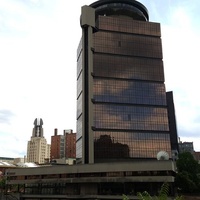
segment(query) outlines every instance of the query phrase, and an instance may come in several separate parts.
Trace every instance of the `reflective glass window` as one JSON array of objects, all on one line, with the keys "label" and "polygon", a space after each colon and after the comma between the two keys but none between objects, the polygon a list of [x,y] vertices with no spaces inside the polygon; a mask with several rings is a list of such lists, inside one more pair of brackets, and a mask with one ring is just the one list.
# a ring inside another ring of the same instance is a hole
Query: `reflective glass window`
[{"label": "reflective glass window", "polygon": [[166,97],[165,88],[164,84],[160,83],[147,82],[135,81],[129,81],[117,79],[94,78],[94,97],[95,101],[100,102],[124,103],[133,104],[137,104],[158,105],[166,105]]},{"label": "reflective glass window", "polygon": [[[162,52],[161,39],[158,37],[144,36],[131,34],[127,34],[115,32],[107,32],[99,31],[94,34],[94,46],[95,52],[122,55],[153,58],[158,58],[162,59]],[[119,47],[119,40],[121,44]]]},{"label": "reflective glass window", "polygon": [[136,20],[125,18],[107,17],[99,16],[98,24],[98,28],[102,30],[108,30],[126,33],[130,33],[155,36],[159,37],[161,36],[160,25],[159,23],[148,22],[144,22]]},{"label": "reflective glass window", "polygon": [[163,63],[161,59],[140,58],[136,57],[121,56],[117,55],[101,54],[94,54],[94,76],[109,77],[127,79],[145,80],[154,81],[164,82],[164,74]]},{"label": "reflective glass window", "polygon": [[141,130],[163,131],[169,131],[168,120],[167,110],[166,108],[141,106],[132,106],[122,105],[100,104],[96,104],[94,110],[94,124],[95,128],[110,129]]},{"label": "reflective glass window", "polygon": [[96,131],[94,134],[94,142],[95,158],[98,159],[117,159],[144,158],[156,158],[157,155],[159,151],[164,151],[168,152],[169,156],[171,157],[170,137],[169,134],[159,133],[155,133],[145,132],[147,133],[139,132],[104,132]]}]

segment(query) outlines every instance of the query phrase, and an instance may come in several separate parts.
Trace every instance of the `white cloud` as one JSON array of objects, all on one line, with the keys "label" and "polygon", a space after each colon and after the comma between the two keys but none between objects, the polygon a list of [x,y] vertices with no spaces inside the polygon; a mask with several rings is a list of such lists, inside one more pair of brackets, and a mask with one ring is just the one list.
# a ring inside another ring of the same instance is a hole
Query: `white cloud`
[{"label": "white cloud", "polygon": [[[34,119],[38,117],[42,118],[44,122],[44,135],[49,142],[55,128],[58,128],[60,135],[64,129],[72,129],[76,132],[76,52],[81,34],[80,21],[81,6],[88,5],[94,1],[90,0],[69,2],[67,0],[29,0],[25,1],[17,0],[0,0],[0,67],[1,71],[0,78],[0,89],[1,93],[0,104],[0,110],[7,110],[11,111],[13,115],[8,124],[1,125],[0,130],[1,138],[6,132],[6,136],[1,141],[1,156],[14,157],[18,155],[23,156],[26,151],[27,141],[31,138]],[[197,133],[199,128],[199,112],[200,107],[198,89],[199,82],[198,73],[199,60],[198,59],[198,48],[200,44],[199,30],[194,25],[194,5],[186,7],[184,6],[174,7],[174,1],[167,1],[165,6],[159,0],[155,4],[142,0],[149,10],[150,14],[155,21],[161,22],[166,83],[167,90],[174,90],[174,96],[178,128],[180,136],[188,134],[198,138]],[[159,9],[159,5],[163,7],[162,12]],[[14,151],[16,143],[18,150]],[[5,141],[10,141],[8,146]],[[10,147],[14,147],[11,151]]]},{"label": "white cloud", "polygon": [[200,143],[199,136],[200,122],[195,119],[199,119],[200,105],[199,98],[200,100],[200,94],[198,93],[200,82],[198,75],[199,70],[198,67],[200,63],[199,59],[198,50],[200,43],[199,30],[194,25],[194,20],[188,12],[185,7],[179,7],[174,9],[170,18],[170,23],[162,25],[163,50],[164,54],[165,75],[166,79],[166,85],[168,90],[173,90],[174,94],[175,104],[177,120],[177,124],[179,132],[179,136],[184,139],[188,138],[191,142],[192,136],[194,142],[195,150],[200,150]]}]

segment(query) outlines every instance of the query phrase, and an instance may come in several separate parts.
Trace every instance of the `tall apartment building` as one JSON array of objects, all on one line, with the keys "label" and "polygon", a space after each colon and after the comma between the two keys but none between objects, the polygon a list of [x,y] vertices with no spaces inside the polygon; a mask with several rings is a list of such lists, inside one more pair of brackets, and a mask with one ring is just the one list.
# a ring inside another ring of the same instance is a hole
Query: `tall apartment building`
[{"label": "tall apartment building", "polygon": [[74,132],[71,130],[64,130],[64,135],[66,139],[65,144],[66,145],[65,152],[66,158],[76,158],[76,133],[72,133]]},{"label": "tall apartment building", "polygon": [[51,145],[47,144],[47,140],[44,138],[43,134],[43,130],[42,126],[43,124],[43,120],[40,118],[36,118],[34,121],[34,127],[32,132],[32,136],[30,141],[28,141],[27,150],[27,162],[34,162],[40,164],[47,162],[45,161],[50,159],[50,146]]},{"label": "tall apartment building", "polygon": [[76,154],[78,162],[83,163],[109,162],[118,161],[126,161],[136,159],[155,159],[159,151],[166,151],[172,158],[172,150],[177,150],[177,134],[172,92],[166,95],[163,62],[161,32],[159,23],[149,22],[149,18],[148,11],[145,6],[136,1],[130,0],[101,0],[93,3],[89,6],[82,6],[81,20],[82,36],[77,52],[77,123]]},{"label": "tall apartment building", "polygon": [[64,137],[65,136],[61,135],[56,134],[58,133],[58,130],[56,129],[54,129],[54,134],[55,135],[51,136],[51,151],[50,160],[63,158],[65,157],[64,150]]},{"label": "tall apartment building", "polygon": [[63,131],[63,135],[58,135],[58,130],[56,129],[54,130],[54,134],[55,135],[51,136],[51,160],[58,159],[66,158],[65,159],[71,158],[75,158],[76,156],[76,133],[72,133],[74,132],[70,129],[71,130],[65,130]]}]

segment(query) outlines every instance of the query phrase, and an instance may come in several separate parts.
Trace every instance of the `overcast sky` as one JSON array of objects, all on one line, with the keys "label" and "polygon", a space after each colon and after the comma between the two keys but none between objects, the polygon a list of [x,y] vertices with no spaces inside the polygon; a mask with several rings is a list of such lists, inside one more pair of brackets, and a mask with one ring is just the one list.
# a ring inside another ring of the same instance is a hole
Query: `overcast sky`
[{"label": "overcast sky", "polygon": [[[93,0],[76,0],[72,1],[64,0],[0,0],[0,157],[23,157],[27,151],[27,143],[32,134],[33,124],[35,118],[42,118],[44,123],[44,135],[49,144],[55,128],[58,128],[58,134],[62,134],[64,129],[72,129],[76,133],[76,51],[81,35],[80,21],[81,6],[90,4],[94,2]],[[186,141],[193,142],[195,151],[200,151],[200,93],[199,89],[200,83],[199,71],[200,63],[199,59],[200,35],[200,14],[199,10],[200,4],[200,0],[192,0],[192,2],[187,0],[139,0],[149,9],[150,21],[161,23],[165,77],[165,82],[167,91],[173,91],[178,132],[182,142]]]}]

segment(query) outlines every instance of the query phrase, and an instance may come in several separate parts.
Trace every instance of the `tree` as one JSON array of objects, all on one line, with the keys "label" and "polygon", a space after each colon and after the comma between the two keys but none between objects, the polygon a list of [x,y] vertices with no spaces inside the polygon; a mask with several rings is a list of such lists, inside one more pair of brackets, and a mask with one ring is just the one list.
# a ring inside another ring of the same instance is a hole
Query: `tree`
[{"label": "tree", "polygon": [[179,154],[177,162],[176,161],[177,168],[179,172],[186,171],[191,174],[196,175],[198,172],[199,174],[200,167],[198,163],[199,162],[195,160],[193,156],[190,152],[184,152]]},{"label": "tree", "polygon": [[179,157],[176,163],[178,172],[176,176],[175,181],[177,188],[180,189],[181,192],[186,193],[190,193],[199,192],[200,190],[200,183],[199,185],[200,180],[199,176],[200,170],[200,166],[193,156],[190,152],[184,152],[179,154]]},{"label": "tree", "polygon": [[0,178],[0,190],[1,192],[5,190],[6,184],[6,179],[4,178]]}]

